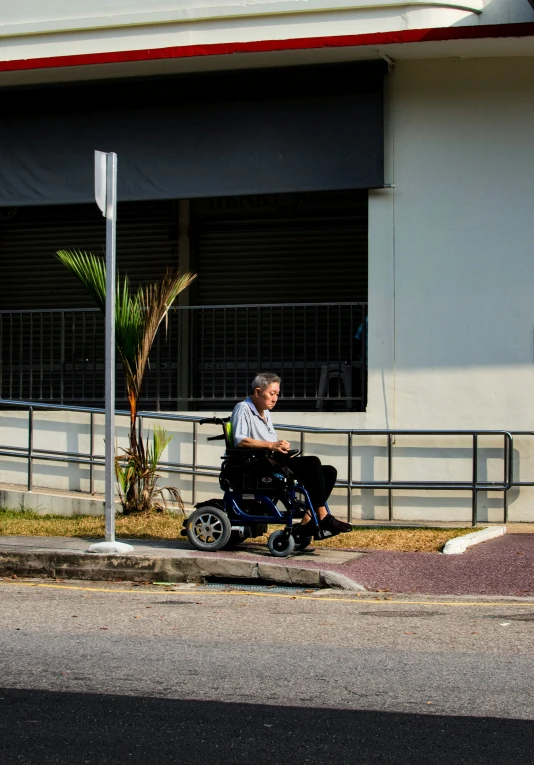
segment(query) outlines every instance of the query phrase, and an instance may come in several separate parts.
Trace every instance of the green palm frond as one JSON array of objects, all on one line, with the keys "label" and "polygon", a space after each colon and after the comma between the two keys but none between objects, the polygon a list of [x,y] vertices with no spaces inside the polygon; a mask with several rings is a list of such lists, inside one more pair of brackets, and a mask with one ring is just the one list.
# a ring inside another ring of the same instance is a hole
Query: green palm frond
[{"label": "green palm frond", "polygon": [[156,426],[154,429],[152,439],[152,444],[147,444],[147,454],[146,461],[149,468],[155,471],[165,449],[172,439],[164,428],[160,426]]},{"label": "green palm frond", "polygon": [[128,449],[123,449],[123,455],[117,457],[115,462],[117,479],[119,488],[119,496],[125,513],[140,512],[165,511],[164,495],[168,494],[169,498],[176,503],[178,510],[183,510],[183,502],[176,487],[172,486],[166,486],[162,487],[158,485],[157,465],[163,453],[171,438],[163,428],[157,426],[152,435],[152,440],[148,436],[145,444],[140,436],[136,445],[136,450]]},{"label": "green palm frond", "polygon": [[121,495],[127,496],[126,495],[133,479],[137,476],[136,464],[133,460],[129,460],[124,463],[119,459],[116,459],[115,464],[115,471]]},{"label": "green palm frond", "polygon": [[56,254],[60,261],[75,274],[89,292],[101,310],[105,313],[106,279],[106,272],[105,261],[91,253],[75,250],[60,250]]},{"label": "green palm frond", "polygon": [[[162,496],[163,489],[157,487],[157,463],[171,439],[163,428],[156,426],[151,441],[144,443],[140,426],[138,436],[136,429],[138,402],[151,348],[160,325],[168,316],[168,312],[179,293],[186,289],[197,276],[190,273],[181,274],[169,269],[160,281],[140,288],[132,295],[128,277],[116,277],[115,328],[116,347],[124,368],[127,393],[130,406],[130,447],[123,456],[116,459],[116,471],[122,504],[125,510],[146,510],[154,505],[154,496]],[[106,265],[104,259],[93,254],[77,250],[61,250],[56,253],[58,258],[81,282],[92,296],[100,310],[105,314],[106,290]],[[181,500],[176,489],[172,487],[164,488],[181,506]]]},{"label": "green palm frond", "polygon": [[[137,410],[137,403],[151,348],[160,324],[167,316],[169,310],[179,293],[188,287],[197,275],[189,273],[181,274],[169,270],[160,281],[146,286],[142,286],[132,295],[128,277],[117,278],[115,315],[115,326],[116,346],[124,367],[127,391],[133,417]],[[106,279],[106,267],[104,259],[91,253],[75,250],[61,250],[56,253],[59,259],[82,283],[92,296],[100,309],[105,313]]]},{"label": "green palm frond", "polygon": [[136,363],[137,378],[136,382],[139,390],[146,368],[150,351],[158,329],[163,320],[167,318],[169,310],[178,295],[192,283],[197,275],[189,273],[182,274],[176,273],[169,269],[160,281],[149,285],[140,287],[136,295],[136,299],[144,319],[144,331],[142,340],[138,348]]}]

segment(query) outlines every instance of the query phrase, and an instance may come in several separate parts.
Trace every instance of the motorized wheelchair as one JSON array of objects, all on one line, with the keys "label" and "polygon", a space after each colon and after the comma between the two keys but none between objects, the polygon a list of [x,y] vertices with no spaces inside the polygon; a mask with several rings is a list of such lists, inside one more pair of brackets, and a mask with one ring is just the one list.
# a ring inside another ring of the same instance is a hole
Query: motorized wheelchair
[{"label": "motorized wheelchair", "polygon": [[[292,450],[285,455],[268,449],[234,448],[231,418],[214,418],[200,420],[199,424],[220,424],[224,432],[207,440],[225,440],[226,447],[218,483],[225,494],[222,499],[212,499],[196,504],[193,513],[186,519],[182,533],[196,549],[204,551],[217,551],[266,533],[269,524],[285,524],[285,528],[273,532],[268,538],[268,546],[272,555],[278,557],[288,556],[295,550],[304,550],[314,539],[321,539],[331,535],[320,528],[315,510],[305,487],[293,478],[290,459],[300,454],[300,450]],[[310,514],[314,535],[294,537],[293,518],[302,518],[306,513]]]}]

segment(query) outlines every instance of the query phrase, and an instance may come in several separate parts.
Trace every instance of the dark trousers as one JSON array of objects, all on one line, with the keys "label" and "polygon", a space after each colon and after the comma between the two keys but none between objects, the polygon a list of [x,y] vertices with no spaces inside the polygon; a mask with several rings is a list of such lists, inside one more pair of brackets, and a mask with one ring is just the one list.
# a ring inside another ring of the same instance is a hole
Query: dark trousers
[{"label": "dark trousers", "polygon": [[288,460],[287,464],[294,476],[307,490],[311,501],[315,509],[321,506],[324,506],[331,493],[336,481],[337,475],[337,471],[332,465],[322,465],[320,459],[314,456],[302,456],[293,458]]}]

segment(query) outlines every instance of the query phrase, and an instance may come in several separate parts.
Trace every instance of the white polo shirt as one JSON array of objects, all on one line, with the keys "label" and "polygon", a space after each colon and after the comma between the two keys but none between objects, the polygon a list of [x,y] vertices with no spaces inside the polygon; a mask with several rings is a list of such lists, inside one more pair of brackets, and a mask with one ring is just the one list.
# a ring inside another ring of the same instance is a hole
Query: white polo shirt
[{"label": "white polo shirt", "polygon": [[237,404],[233,410],[231,418],[234,442],[235,448],[246,438],[273,443],[279,440],[273,426],[269,410],[264,410],[265,421],[260,415],[250,397]]}]

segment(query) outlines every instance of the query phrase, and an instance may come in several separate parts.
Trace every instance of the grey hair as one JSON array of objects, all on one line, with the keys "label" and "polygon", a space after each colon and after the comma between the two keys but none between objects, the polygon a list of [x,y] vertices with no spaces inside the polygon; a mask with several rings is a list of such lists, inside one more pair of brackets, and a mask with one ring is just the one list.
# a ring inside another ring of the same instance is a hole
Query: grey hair
[{"label": "grey hair", "polygon": [[256,388],[260,388],[261,393],[272,384],[281,382],[281,378],[277,374],[270,372],[261,372],[256,375],[251,384],[250,394],[253,394]]}]

